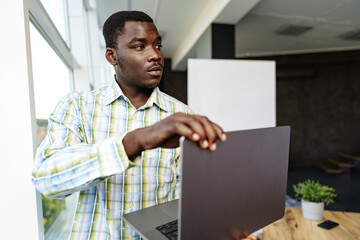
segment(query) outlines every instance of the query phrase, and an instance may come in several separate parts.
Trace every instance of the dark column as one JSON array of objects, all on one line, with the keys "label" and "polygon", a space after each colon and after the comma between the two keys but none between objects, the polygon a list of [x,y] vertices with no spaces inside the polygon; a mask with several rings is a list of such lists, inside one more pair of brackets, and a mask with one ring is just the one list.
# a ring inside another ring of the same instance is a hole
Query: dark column
[{"label": "dark column", "polygon": [[217,24],[213,23],[212,26],[212,58],[215,59],[234,59],[235,55],[235,25],[225,24]]},{"label": "dark column", "polygon": [[160,90],[181,101],[184,103],[187,103],[187,71],[175,71],[171,70],[171,60],[169,59],[165,59],[165,65],[163,75],[159,86]]}]

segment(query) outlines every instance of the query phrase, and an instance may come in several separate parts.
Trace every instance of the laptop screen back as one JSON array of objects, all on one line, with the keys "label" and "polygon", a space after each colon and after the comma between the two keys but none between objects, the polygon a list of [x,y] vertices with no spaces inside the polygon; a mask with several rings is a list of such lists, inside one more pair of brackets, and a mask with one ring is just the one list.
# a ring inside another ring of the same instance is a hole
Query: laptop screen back
[{"label": "laptop screen back", "polygon": [[280,218],[284,215],[289,151],[290,127],[278,127],[232,132],[227,133],[228,140],[224,143],[217,141],[217,150],[213,152],[199,148],[197,144],[186,139],[182,140],[182,190],[180,202],[180,229],[179,234],[182,239],[231,239],[244,236],[265,226]]}]

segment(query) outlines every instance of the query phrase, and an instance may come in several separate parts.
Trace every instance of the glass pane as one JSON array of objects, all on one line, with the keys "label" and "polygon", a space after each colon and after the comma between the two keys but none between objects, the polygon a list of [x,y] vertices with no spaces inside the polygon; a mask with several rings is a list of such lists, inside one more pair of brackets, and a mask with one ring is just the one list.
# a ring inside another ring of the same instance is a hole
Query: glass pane
[{"label": "glass pane", "polygon": [[[38,143],[39,145],[46,135],[47,124],[47,120],[50,114],[63,96],[70,92],[70,74],[69,70],[33,25],[30,23],[31,48],[32,56],[33,74],[34,88]],[[52,199],[42,196],[43,210],[43,220],[46,239],[67,239],[69,232],[69,226],[72,222],[68,220],[68,216],[73,214],[73,207],[69,207],[68,199],[64,200]]]},{"label": "glass pane", "polygon": [[32,57],[35,100],[36,115],[37,119],[47,119],[54,108],[61,99],[63,97],[70,92],[70,74],[69,70],[32,24],[30,24],[31,46]]},{"label": "glass pane", "polygon": [[66,0],[41,0],[41,2],[59,32],[64,40],[69,44],[69,42],[67,36],[67,20],[66,22],[67,15]]}]

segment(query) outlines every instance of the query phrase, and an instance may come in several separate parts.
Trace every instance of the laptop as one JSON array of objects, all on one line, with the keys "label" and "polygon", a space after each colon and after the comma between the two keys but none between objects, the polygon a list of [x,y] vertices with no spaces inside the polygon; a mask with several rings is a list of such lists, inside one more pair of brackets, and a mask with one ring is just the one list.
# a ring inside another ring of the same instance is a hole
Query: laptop
[{"label": "laptop", "polygon": [[198,144],[184,138],[180,141],[182,166],[181,187],[181,199],[132,212],[124,215],[124,220],[144,239],[150,240],[185,239],[233,239],[243,237],[283,217],[285,208],[286,191],[290,135],[290,126],[278,127],[239,131],[227,132],[227,142],[217,142],[217,150],[213,152],[201,149]]}]

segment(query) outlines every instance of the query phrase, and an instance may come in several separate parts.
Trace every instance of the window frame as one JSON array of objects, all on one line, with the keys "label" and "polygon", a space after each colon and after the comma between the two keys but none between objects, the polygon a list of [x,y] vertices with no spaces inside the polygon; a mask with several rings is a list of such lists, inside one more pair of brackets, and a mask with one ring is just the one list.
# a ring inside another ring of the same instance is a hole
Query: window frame
[{"label": "window frame", "polygon": [[[49,44],[64,63],[71,71],[80,67],[73,55],[65,40],[62,37],[55,25],[46,11],[40,0],[29,0],[29,12],[30,20]],[[66,19],[66,31],[67,33],[69,28],[68,23]],[[67,11],[67,8],[64,9]]]},{"label": "window frame", "polygon": [[[60,58],[69,70],[70,88],[73,92],[75,89],[74,70],[80,69],[80,65],[77,62],[71,51],[70,31],[69,26],[67,0],[63,0],[65,5],[64,9],[65,13],[65,30],[69,41],[67,43],[59,32],[40,0],[29,0],[28,3],[29,21],[31,22],[41,35],[54,51],[56,55]],[[39,221],[39,233],[40,239],[67,239],[68,235],[68,231],[70,231],[71,223],[74,214],[71,210],[75,210],[75,205],[79,194],[73,194],[73,195],[65,199],[65,203],[66,209],[70,209],[71,212],[62,210],[45,234],[43,223]],[[42,199],[39,192],[37,198],[38,216],[39,219],[43,219],[42,206]]]}]

